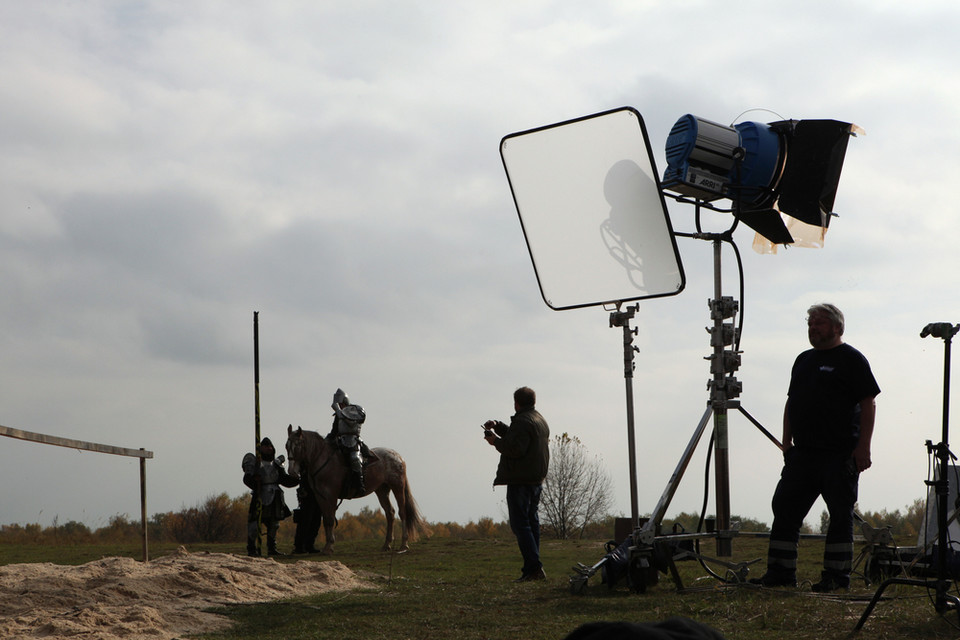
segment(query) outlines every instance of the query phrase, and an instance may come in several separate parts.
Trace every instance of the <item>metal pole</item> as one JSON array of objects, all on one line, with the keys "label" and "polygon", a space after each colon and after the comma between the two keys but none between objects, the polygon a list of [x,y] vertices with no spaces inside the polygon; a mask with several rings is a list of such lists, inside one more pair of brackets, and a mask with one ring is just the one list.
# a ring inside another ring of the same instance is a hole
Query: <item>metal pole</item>
[{"label": "metal pole", "polygon": [[628,450],[631,500],[631,530],[636,529],[639,523],[639,517],[637,479],[634,409],[632,382],[634,367],[634,355],[637,349],[633,344],[633,338],[639,330],[630,328],[629,323],[639,309],[639,305],[628,306],[625,311],[619,311],[619,302],[617,310],[610,313],[609,324],[611,328],[617,326],[622,327],[624,356],[624,373],[626,398]]},{"label": "metal pole", "polygon": [[950,389],[950,371],[952,336],[948,336],[944,338],[945,343],[944,354],[943,393],[942,428],[942,443],[949,444],[949,411]]},{"label": "metal pole", "polygon": [[633,392],[632,386],[633,370],[633,360],[632,333],[626,322],[623,327],[624,339],[624,368],[625,382],[628,437],[631,508],[631,530],[635,529],[639,524],[636,449]]},{"label": "metal pole", "polygon": [[949,407],[950,385],[950,369],[952,334],[944,336],[943,412],[942,417],[942,438],[937,450],[939,476],[936,487],[938,518],[938,565],[937,569],[938,587],[936,591],[935,607],[938,612],[942,612],[957,604],[955,599],[948,605],[947,592],[949,583],[948,579],[947,564],[948,526],[947,519],[949,488],[949,462],[951,454],[949,450]]},{"label": "metal pole", "polygon": [[[730,531],[729,449],[728,434],[727,396],[725,386],[725,372],[723,366],[715,366],[714,373],[712,401],[714,418],[716,501],[716,527],[719,532]],[[721,260],[721,239],[716,237],[713,241],[714,251],[714,295],[717,305],[722,299]],[[723,318],[721,313],[713,313],[714,325],[714,363],[723,363],[724,343],[719,338],[723,333]],[[717,539],[717,554],[722,557],[732,555],[732,540],[720,534]]]}]

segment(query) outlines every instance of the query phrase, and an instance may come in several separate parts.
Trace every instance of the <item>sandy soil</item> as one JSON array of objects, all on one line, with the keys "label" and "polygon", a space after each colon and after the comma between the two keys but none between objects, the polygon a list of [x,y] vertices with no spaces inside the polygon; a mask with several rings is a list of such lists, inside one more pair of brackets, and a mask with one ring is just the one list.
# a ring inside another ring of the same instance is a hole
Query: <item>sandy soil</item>
[{"label": "sandy soil", "polygon": [[177,553],[145,563],[128,558],[106,558],[79,566],[64,566],[47,563],[6,565],[0,568],[0,640],[43,638],[49,640],[91,638],[106,640],[140,638],[171,640],[184,634],[217,629],[229,625],[229,619],[200,610],[215,605],[266,601],[327,591],[370,586],[338,561],[302,561],[284,565],[273,560],[218,553],[188,553],[182,547]]}]

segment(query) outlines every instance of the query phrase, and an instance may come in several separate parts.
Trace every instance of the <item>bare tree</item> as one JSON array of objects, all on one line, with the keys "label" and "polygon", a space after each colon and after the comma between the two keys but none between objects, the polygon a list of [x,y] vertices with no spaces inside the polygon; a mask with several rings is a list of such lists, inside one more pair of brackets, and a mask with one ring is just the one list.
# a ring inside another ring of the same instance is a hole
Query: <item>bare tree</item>
[{"label": "bare tree", "polygon": [[541,498],[541,511],[544,522],[558,538],[581,537],[587,525],[605,519],[612,505],[612,482],[598,457],[589,457],[586,448],[577,437],[564,433],[553,438],[550,444],[550,463]]}]

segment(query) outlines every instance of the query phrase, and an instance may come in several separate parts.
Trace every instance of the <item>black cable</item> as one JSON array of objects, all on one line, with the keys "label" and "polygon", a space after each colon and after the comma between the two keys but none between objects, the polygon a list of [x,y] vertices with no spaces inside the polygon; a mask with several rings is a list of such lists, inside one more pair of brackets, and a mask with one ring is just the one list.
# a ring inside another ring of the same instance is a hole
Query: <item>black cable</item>
[{"label": "black cable", "polygon": [[[713,446],[715,439],[715,432],[712,431],[708,445],[706,462],[705,467],[704,490],[703,500],[696,532],[701,534],[704,524],[706,511],[708,507],[709,499],[710,471]],[[697,540],[698,552],[699,554],[699,540]]]},{"label": "black cable", "polygon": [[[954,487],[960,487],[960,472],[957,468],[957,465],[948,465],[952,467],[954,474]],[[953,506],[955,511],[960,509],[960,493],[959,492]],[[951,548],[960,541],[950,539],[948,546]],[[948,522],[948,539],[950,535],[949,523]],[[949,494],[949,482],[948,484],[948,496]],[[952,457],[952,453],[948,452]]]},{"label": "black cable", "polygon": [[738,268],[740,305],[740,313],[738,323],[738,328],[734,345],[734,351],[740,351],[740,341],[743,330],[745,286],[745,276],[742,258],[739,249],[733,239],[729,234],[725,239],[730,245],[734,252]]},{"label": "black cable", "polygon": [[[707,455],[705,467],[704,498],[697,528],[697,534],[702,532],[709,500],[710,470],[715,433],[711,433],[711,435],[708,445]],[[729,582],[712,570],[705,562],[701,554],[700,542],[700,538],[695,538],[694,542],[697,559],[701,567],[710,575],[714,578],[723,582]]]}]

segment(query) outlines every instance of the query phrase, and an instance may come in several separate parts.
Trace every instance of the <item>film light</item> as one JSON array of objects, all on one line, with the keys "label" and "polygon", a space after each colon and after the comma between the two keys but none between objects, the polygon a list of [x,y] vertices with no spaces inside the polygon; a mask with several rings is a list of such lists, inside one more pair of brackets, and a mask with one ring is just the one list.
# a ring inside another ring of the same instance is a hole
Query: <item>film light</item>
[{"label": "film light", "polygon": [[678,120],[670,132],[666,144],[667,165],[662,183],[663,190],[708,203],[726,198],[733,202],[732,213],[773,245],[786,244],[821,247],[830,220],[849,137],[860,131],[855,125],[834,120],[784,120],[770,123],[746,122],[728,126],[688,114]]}]

